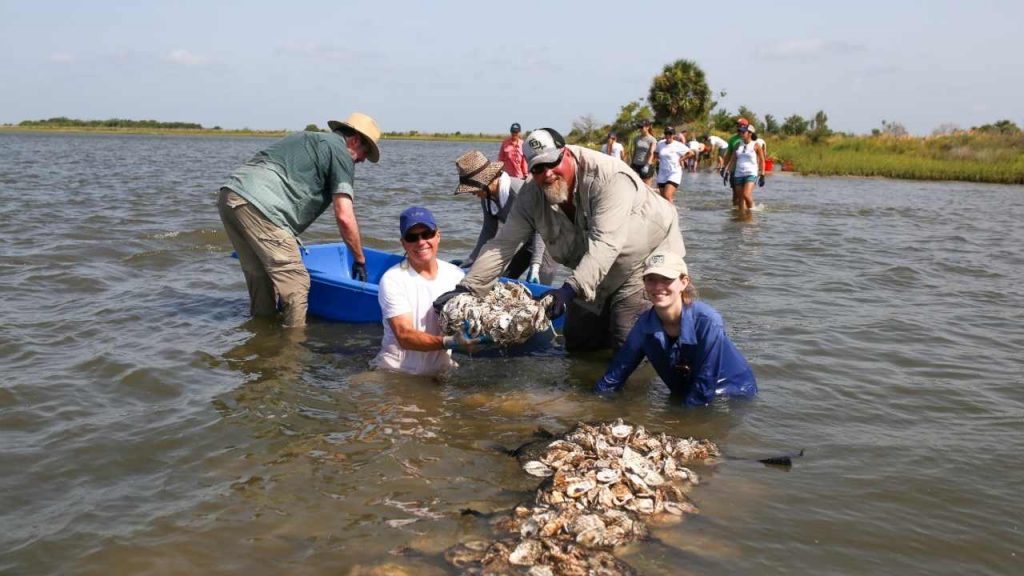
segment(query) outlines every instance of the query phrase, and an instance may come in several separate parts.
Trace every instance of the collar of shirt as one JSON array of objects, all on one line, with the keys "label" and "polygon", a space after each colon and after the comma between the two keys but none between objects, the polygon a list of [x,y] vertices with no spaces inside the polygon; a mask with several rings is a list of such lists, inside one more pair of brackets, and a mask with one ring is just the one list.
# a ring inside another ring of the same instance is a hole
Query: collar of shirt
[{"label": "collar of shirt", "polygon": [[[697,343],[695,327],[695,318],[694,305],[683,306],[683,312],[680,321],[680,334],[676,342],[689,345],[694,345]],[[652,308],[641,317],[638,322],[642,323],[642,328],[645,333],[650,335],[657,339],[661,344],[663,348],[667,348],[668,337],[663,328],[660,319],[657,315],[656,311]]]}]

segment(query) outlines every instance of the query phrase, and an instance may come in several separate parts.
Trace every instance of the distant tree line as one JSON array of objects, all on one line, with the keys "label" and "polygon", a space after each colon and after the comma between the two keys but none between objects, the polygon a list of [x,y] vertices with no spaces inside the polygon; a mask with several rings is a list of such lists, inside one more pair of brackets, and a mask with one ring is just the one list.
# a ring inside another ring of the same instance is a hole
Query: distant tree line
[{"label": "distant tree line", "polygon": [[[174,129],[189,129],[200,130],[204,129],[200,123],[180,122],[162,122],[154,120],[135,120],[115,118],[104,120],[82,120],[64,117],[55,117],[41,120],[28,120],[20,122],[18,126],[31,127],[83,127],[106,128],[151,128]],[[221,127],[213,127],[215,131]]]},{"label": "distant tree line", "polygon": [[[795,113],[781,120],[767,113],[762,120],[752,109],[742,106],[733,112],[719,106],[707,82],[704,72],[694,61],[681,59],[666,65],[653,79],[646,96],[623,105],[613,123],[604,124],[588,113],[574,120],[567,138],[570,142],[591,145],[605,141],[609,132],[616,132],[619,141],[628,146],[638,132],[640,121],[647,119],[659,127],[672,126],[678,129],[684,127],[698,137],[713,131],[729,133],[733,132],[740,117],[746,118],[760,134],[780,136],[801,136],[815,144],[833,135],[828,123],[828,116],[823,109],[806,118]],[[971,128],[970,133],[1005,135],[1021,135],[1021,129],[1008,119]],[[900,122],[883,120],[881,128],[872,130],[872,137],[906,137],[909,133]],[[936,129],[935,135],[962,132],[956,125],[945,124]],[[724,90],[717,93],[718,99],[727,96]]]}]

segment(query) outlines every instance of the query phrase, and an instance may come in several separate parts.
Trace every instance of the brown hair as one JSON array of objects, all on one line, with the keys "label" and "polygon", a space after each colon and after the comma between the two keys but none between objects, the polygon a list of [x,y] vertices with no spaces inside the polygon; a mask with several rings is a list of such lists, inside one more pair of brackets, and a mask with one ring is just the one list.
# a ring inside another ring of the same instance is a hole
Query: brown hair
[{"label": "brown hair", "polygon": [[699,291],[691,279],[685,274],[680,277],[686,277],[690,280],[684,289],[681,295],[683,301],[684,307],[692,305],[699,297]]}]

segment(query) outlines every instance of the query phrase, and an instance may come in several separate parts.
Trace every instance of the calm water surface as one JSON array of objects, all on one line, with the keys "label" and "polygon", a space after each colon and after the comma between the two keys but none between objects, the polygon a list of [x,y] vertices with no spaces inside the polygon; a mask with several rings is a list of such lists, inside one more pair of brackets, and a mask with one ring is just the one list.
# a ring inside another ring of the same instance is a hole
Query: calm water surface
[{"label": "calm water surface", "polygon": [[[733,455],[764,455],[805,447],[807,455],[788,471],[733,460],[702,471],[705,481],[691,494],[703,513],[618,553],[641,573],[1019,574],[1024,563],[1024,380],[1020,364],[1024,345],[1024,188],[983,185],[801,177],[776,173],[755,196],[766,208],[745,223],[731,217],[728,192],[715,175],[688,175],[677,197],[691,271],[705,298],[723,313],[730,335],[752,363],[762,392],[756,400],[691,410],[673,406],[648,367],[640,370],[619,399],[597,399],[587,391],[608,360],[604,355],[568,359],[558,350],[533,358],[469,359],[447,384],[366,372],[382,328],[312,321],[302,338],[283,333],[272,324],[248,319],[245,286],[214,208],[215,190],[231,170],[267,142],[262,139],[0,134],[0,435],[0,574],[341,574],[381,566],[417,574],[445,574],[436,554],[460,540],[491,537],[487,523],[460,517],[460,509],[503,510],[528,499],[536,484],[493,446],[516,446],[540,426],[561,431],[578,421],[623,417],[659,432],[712,438]],[[471,145],[459,143],[384,142],[382,164],[357,167],[357,211],[368,246],[397,251],[397,214],[411,203],[425,204],[441,216],[443,257],[465,257],[475,241],[480,218],[476,201],[454,196],[454,159]],[[303,237],[308,242],[337,240],[332,218],[324,217]],[[418,551],[406,556],[389,553],[403,546]],[[478,145],[491,156],[497,144]]]}]

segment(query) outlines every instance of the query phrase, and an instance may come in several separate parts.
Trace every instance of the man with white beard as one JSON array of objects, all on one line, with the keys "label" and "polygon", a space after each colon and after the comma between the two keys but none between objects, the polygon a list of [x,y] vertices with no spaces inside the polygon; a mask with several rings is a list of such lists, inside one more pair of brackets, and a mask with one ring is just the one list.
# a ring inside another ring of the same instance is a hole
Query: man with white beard
[{"label": "man with white beard", "polygon": [[649,188],[623,160],[579,146],[567,145],[561,135],[550,127],[532,131],[522,145],[533,179],[524,185],[504,227],[483,248],[466,277],[453,290],[439,297],[434,305],[437,310],[458,293],[471,292],[478,296],[486,294],[513,256],[535,231],[540,233],[553,260],[573,270],[562,286],[547,293],[553,296],[547,315],[554,319],[567,312],[564,332],[567,351],[577,351],[621,347],[637,317],[651,307],[643,297],[642,269],[645,259],[658,250],[669,250],[681,256],[686,254],[675,207]]}]

